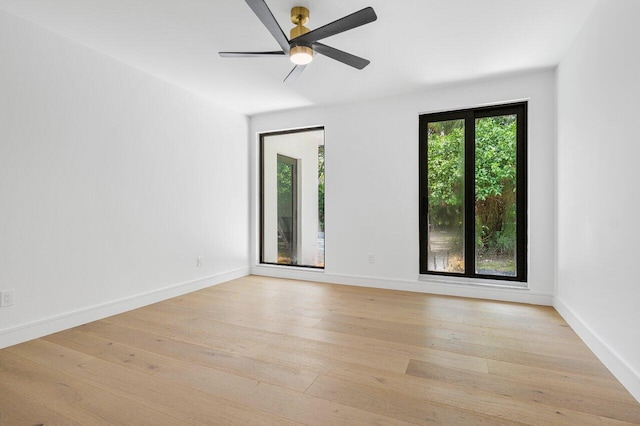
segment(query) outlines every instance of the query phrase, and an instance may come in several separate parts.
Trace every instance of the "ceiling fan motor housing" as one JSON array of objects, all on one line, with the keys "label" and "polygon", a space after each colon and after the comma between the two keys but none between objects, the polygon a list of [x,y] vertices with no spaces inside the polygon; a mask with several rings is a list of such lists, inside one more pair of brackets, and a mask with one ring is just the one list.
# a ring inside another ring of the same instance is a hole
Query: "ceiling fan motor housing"
[{"label": "ceiling fan motor housing", "polygon": [[[291,22],[296,25],[290,31],[290,40],[295,43],[294,39],[310,31],[307,27],[303,26],[309,21],[309,11],[306,7],[296,6],[291,9]],[[310,46],[298,45],[293,45],[290,50],[290,57],[297,55],[306,55],[313,56],[313,51]]]}]

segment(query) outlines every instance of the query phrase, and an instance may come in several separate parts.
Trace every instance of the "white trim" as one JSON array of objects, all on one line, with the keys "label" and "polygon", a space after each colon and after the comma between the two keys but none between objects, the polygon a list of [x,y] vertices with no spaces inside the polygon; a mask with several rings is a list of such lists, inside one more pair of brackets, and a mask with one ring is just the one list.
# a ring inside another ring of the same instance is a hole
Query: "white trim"
[{"label": "white trim", "polygon": [[554,299],[554,307],[571,327],[599,359],[633,396],[640,402],[640,374],[622,357],[585,323],[583,319],[572,310],[567,304],[557,297]]},{"label": "white trim", "polygon": [[524,102],[528,102],[532,99],[529,96],[524,98],[519,98],[508,100],[497,101],[485,103],[475,104],[463,106],[459,106],[452,108],[438,108],[417,113],[420,115],[444,113],[460,111],[461,110],[475,109],[488,107],[499,106],[507,106],[510,104],[520,103]]},{"label": "white trim", "polygon": [[453,284],[434,281],[410,280],[327,273],[321,274],[309,271],[283,269],[277,268],[267,268],[259,265],[251,268],[251,274],[264,276],[339,284],[425,293],[495,300],[550,306],[553,306],[553,295],[533,292],[523,288],[504,288],[496,286],[491,286],[471,284]]},{"label": "white trim", "polygon": [[324,268],[318,268],[299,266],[280,265],[276,264],[269,264],[263,263],[255,266],[257,268],[261,268],[277,270],[284,271],[296,271],[314,273],[323,273],[325,272]]},{"label": "white trim", "polygon": [[529,290],[528,282],[524,282],[501,280],[478,278],[466,278],[451,276],[422,274],[418,276],[418,281],[451,285],[474,286],[484,286],[489,287],[522,290]]},{"label": "white trim", "polygon": [[0,329],[0,349],[44,336],[141,307],[208,287],[245,276],[249,274],[249,267],[241,268],[186,282],[168,286],[163,288],[84,308],[4,329]]}]

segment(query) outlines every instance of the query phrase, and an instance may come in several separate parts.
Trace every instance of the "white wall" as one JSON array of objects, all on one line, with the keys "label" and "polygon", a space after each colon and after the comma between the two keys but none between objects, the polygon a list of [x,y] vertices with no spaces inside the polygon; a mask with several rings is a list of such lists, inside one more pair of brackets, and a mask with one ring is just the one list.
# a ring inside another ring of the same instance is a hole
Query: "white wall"
[{"label": "white wall", "polygon": [[[249,220],[247,118],[35,26],[0,11],[0,290],[15,289],[15,306],[0,308],[0,347],[194,289],[247,273]],[[204,256],[204,267],[196,267],[196,256]]]},{"label": "white wall", "polygon": [[[251,118],[252,149],[252,171],[257,171],[257,133],[269,131],[321,125],[325,127],[326,184],[325,205],[326,240],[326,268],[324,273],[258,266],[258,176],[254,173],[252,180],[252,273],[273,275],[361,285],[547,304],[551,304],[554,290],[555,250],[555,92],[555,74],[553,69],[527,74],[459,84],[410,95],[355,104],[310,108],[258,115]],[[420,113],[463,108],[525,99],[529,99],[529,290],[521,290],[442,283],[442,279],[419,280],[418,191],[418,117]],[[368,263],[368,254],[375,254],[375,263]]]},{"label": "white wall", "polygon": [[637,223],[640,216],[640,195],[638,169],[640,154],[640,139],[636,127],[640,113],[640,58],[638,54],[640,3],[636,0],[600,0],[558,69],[558,288],[556,307],[619,379],[640,401],[640,279],[636,268],[640,255],[640,228]]}]

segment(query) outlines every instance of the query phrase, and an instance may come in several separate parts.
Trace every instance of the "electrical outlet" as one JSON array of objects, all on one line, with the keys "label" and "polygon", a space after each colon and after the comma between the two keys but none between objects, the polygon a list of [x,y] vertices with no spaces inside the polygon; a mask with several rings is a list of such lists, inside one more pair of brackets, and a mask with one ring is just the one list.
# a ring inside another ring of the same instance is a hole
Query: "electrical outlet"
[{"label": "electrical outlet", "polygon": [[12,289],[10,290],[0,291],[0,307],[10,306],[14,304],[14,290]]},{"label": "electrical outlet", "polygon": [[371,264],[375,263],[375,255],[373,254],[368,254],[368,263],[372,263]]},{"label": "electrical outlet", "polygon": [[197,267],[202,267],[203,265],[203,260],[204,260],[203,256],[198,256],[197,259]]}]

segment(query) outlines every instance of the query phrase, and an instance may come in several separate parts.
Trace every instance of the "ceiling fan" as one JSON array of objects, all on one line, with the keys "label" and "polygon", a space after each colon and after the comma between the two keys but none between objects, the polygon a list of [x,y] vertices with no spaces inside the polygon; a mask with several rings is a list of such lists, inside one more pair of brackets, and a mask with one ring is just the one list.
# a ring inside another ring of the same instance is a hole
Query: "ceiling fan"
[{"label": "ceiling fan", "polygon": [[377,17],[373,8],[368,7],[351,14],[314,30],[310,30],[304,26],[309,21],[309,11],[306,7],[298,6],[291,8],[291,20],[296,26],[290,30],[290,39],[288,39],[274,17],[264,0],[245,0],[250,7],[281,47],[283,51],[249,52],[218,52],[221,57],[230,58],[262,57],[288,56],[295,65],[291,72],[285,77],[284,82],[295,80],[312,60],[314,53],[318,53],[358,69],[363,69],[371,62],[365,59],[320,43],[319,40],[344,32],[375,21]]}]

